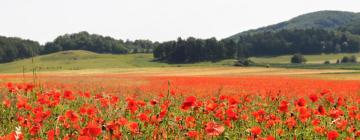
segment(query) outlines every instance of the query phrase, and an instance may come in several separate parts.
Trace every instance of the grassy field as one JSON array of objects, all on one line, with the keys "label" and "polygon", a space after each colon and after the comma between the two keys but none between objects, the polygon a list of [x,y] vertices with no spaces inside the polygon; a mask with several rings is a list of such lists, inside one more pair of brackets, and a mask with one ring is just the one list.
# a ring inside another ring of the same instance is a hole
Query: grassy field
[{"label": "grassy field", "polygon": [[[123,72],[135,68],[142,70],[152,68],[177,67],[199,67],[203,68],[210,67],[232,67],[235,60],[225,60],[217,62],[205,62],[189,64],[170,64],[154,61],[152,54],[127,54],[123,55],[105,54],[99,54],[87,51],[63,51],[65,52],[60,52],[17,61],[3,64],[0,64],[0,73],[15,73],[30,72],[36,67],[38,72],[55,71],[59,72],[68,71],[86,71],[87,73],[110,72]],[[271,67],[285,68],[306,69],[339,69],[360,70],[360,64],[335,64],[336,60],[340,59],[344,56],[348,56],[355,55],[360,57],[360,53],[350,54],[340,53],[342,54],[305,55],[305,57],[308,61],[306,65],[290,64],[289,62],[291,55],[278,56],[272,57],[255,57],[249,58],[261,67],[270,64]],[[332,64],[327,65],[321,64],[328,59]]]},{"label": "grassy field", "polygon": [[158,62],[154,62],[152,54],[127,54],[123,55],[103,54],[99,54],[91,52],[85,51],[65,51],[52,54],[40,56],[35,57],[31,59],[26,59],[8,63],[0,64],[0,73],[17,73],[25,71],[26,72],[31,72],[35,66],[37,67],[37,71],[56,71],[73,70],[96,69],[102,69],[125,68],[132,68],[155,67],[174,67],[197,66],[231,66],[234,60],[226,60],[214,63],[212,62],[204,62],[193,64],[170,64]]},{"label": "grassy field", "polygon": [[[358,57],[358,58],[360,57],[360,53],[340,53],[338,54],[330,54],[312,55],[304,55],[304,56],[307,60],[307,64],[323,64],[325,60],[326,61],[330,61],[332,63],[336,63],[337,59],[340,59],[344,57],[345,56],[350,56],[354,55]],[[292,55],[281,55],[283,56],[278,56],[260,57],[251,57],[250,59],[257,63],[264,64],[274,64],[272,63],[281,64],[289,64],[291,59]]]}]

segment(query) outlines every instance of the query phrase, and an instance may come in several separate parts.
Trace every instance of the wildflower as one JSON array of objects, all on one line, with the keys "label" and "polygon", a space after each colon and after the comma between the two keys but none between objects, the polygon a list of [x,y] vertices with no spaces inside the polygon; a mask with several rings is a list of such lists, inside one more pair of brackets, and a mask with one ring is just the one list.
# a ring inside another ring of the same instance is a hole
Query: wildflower
[{"label": "wildflower", "polygon": [[196,131],[189,131],[188,133],[187,131],[187,136],[191,138],[196,138],[198,136],[198,132]]},{"label": "wildflower", "polygon": [[95,137],[99,136],[102,132],[102,130],[98,125],[98,124],[91,122],[89,123],[88,123],[86,127],[83,129],[82,130],[82,135],[87,136]]},{"label": "wildflower", "polygon": [[327,135],[328,140],[337,140],[335,139],[339,136],[338,132],[333,130],[334,131],[329,131]]},{"label": "wildflower", "polygon": [[221,135],[224,131],[225,130],[224,126],[219,125],[214,122],[210,122],[206,124],[206,126],[205,130],[207,134],[207,135],[212,136],[217,136]]},{"label": "wildflower", "polygon": [[309,97],[312,102],[317,102],[318,100],[318,96],[315,94],[310,94]]},{"label": "wildflower", "polygon": [[256,126],[254,128],[253,126],[250,130],[251,134],[255,136],[260,135],[262,131],[262,129],[260,127]]},{"label": "wildflower", "polygon": [[306,100],[303,98],[301,98],[295,101],[295,105],[302,107],[306,105]]},{"label": "wildflower", "polygon": [[288,104],[290,104],[286,101],[282,101],[279,106],[278,109],[280,112],[288,112]]},{"label": "wildflower", "polygon": [[47,134],[47,139],[50,140],[54,140],[55,138],[55,131],[56,130],[52,129],[48,131]]},{"label": "wildflower", "polygon": [[128,128],[131,132],[135,134],[139,133],[138,123],[134,122],[129,122],[128,127]]},{"label": "wildflower", "polygon": [[16,132],[15,130],[15,139],[18,140],[19,140],[22,135],[21,128],[21,126],[19,126],[15,128]]},{"label": "wildflower", "polygon": [[190,96],[189,98],[188,96],[182,104],[181,109],[187,110],[193,106],[195,105],[196,101],[197,100],[195,96]]},{"label": "wildflower", "polygon": [[79,117],[78,116],[74,111],[70,110],[66,111],[65,114],[66,118],[72,121],[73,122],[77,122]]}]

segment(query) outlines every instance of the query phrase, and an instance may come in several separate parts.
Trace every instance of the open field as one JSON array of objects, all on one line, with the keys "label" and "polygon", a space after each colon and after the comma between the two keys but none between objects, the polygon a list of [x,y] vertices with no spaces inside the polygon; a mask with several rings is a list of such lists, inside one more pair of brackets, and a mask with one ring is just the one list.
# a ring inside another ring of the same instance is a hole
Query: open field
[{"label": "open field", "polygon": [[126,68],[159,67],[173,67],[196,66],[222,66],[226,65],[228,66],[232,65],[233,60],[226,60],[215,63],[209,62],[204,62],[192,64],[170,64],[158,62],[153,62],[153,54],[127,54],[123,55],[105,54],[99,54],[87,51],[65,51],[62,52],[34,57],[33,59],[28,59],[2,64],[0,64],[0,73],[20,73],[24,71],[26,72],[30,72],[36,67],[38,71],[54,71],[73,70],[96,69]]},{"label": "open field", "polygon": [[[164,68],[119,68],[103,70],[72,70],[57,72],[46,72],[34,74],[0,74],[1,83],[7,83],[0,86],[1,91],[0,118],[7,118],[0,120],[0,140],[14,139],[18,137],[22,139],[40,138],[45,139],[59,138],[80,139],[176,139],[180,138],[195,139],[257,139],[262,138],[266,140],[283,139],[331,139],[360,138],[359,126],[360,114],[357,108],[360,104],[360,80],[353,80],[360,76],[354,70],[321,70],[270,68],[201,67],[166,67]],[[349,75],[347,80],[338,80],[344,75]]]},{"label": "open field", "polygon": [[[65,51],[52,54],[39,56],[30,59],[26,59],[8,63],[0,64],[0,73],[15,73],[30,72],[37,68],[37,72],[56,71],[71,71],[75,70],[99,71],[113,71],[117,69],[122,72],[122,69],[137,68],[147,68],[180,67],[232,67],[235,60],[225,60],[217,62],[204,62],[189,64],[170,64],[154,61],[152,54],[129,54],[123,55],[103,54],[99,54],[87,51]],[[360,53],[354,54],[347,54],[344,53],[340,54],[307,55],[304,56],[309,62],[305,65],[299,65],[289,64],[291,55],[271,57],[257,57],[249,58],[259,65],[271,64],[272,67],[297,68],[299,69],[303,68],[312,69],[352,69],[356,70],[360,69],[360,64],[335,64],[325,65],[321,64],[326,60],[330,60],[332,64],[335,63],[337,59],[340,59],[344,56],[348,56],[355,55],[360,57]]]},{"label": "open field", "polygon": [[[292,85],[293,87],[285,89],[292,90],[291,95],[304,95],[296,85],[301,84],[309,91],[313,92],[321,90],[324,88],[333,88],[338,92],[352,93],[357,94],[357,88],[360,87],[360,82],[356,81],[360,78],[360,72],[353,70],[338,70],[334,69],[328,70],[296,69],[272,68],[250,67],[251,68],[229,67],[166,67],[162,68],[153,67],[149,68],[117,68],[102,70],[103,69],[71,70],[66,70],[59,72],[54,71],[37,73],[36,76],[30,73],[22,74],[0,74],[1,83],[12,82],[32,82],[35,80],[45,86],[55,88],[62,88],[79,89],[106,90],[108,92],[126,95],[131,94],[135,91],[141,94],[147,94],[152,95],[160,91],[166,91],[168,87],[168,81],[171,83],[172,87],[182,92],[186,92],[189,94],[207,95],[216,93],[220,88],[224,93],[231,94],[238,94],[244,91],[262,94],[267,90],[259,91],[261,89],[284,90],[287,86]],[[246,86],[247,81],[256,84]],[[258,85],[255,83],[264,83]],[[352,85],[350,89],[348,85]]]},{"label": "open field", "polygon": [[[231,67],[231,60],[214,63],[209,62],[179,65],[151,62],[152,57],[147,54],[115,55],[102,55],[80,51],[70,51],[34,58],[34,64],[29,59],[1,65],[0,84],[0,118],[7,118],[0,120],[0,140],[14,139],[18,137],[22,139],[40,138],[45,139],[59,138],[80,139],[179,139],[183,138],[192,139],[255,139],[262,138],[266,140],[283,139],[302,139],[351,138],[355,139],[360,137],[359,125],[360,113],[357,108],[360,104],[360,74],[359,70],[333,69],[312,69],[249,67]],[[35,66],[43,68],[32,74],[29,69],[22,73],[18,66],[29,68]],[[21,134],[15,132],[20,130]]]},{"label": "open field", "polygon": [[[332,63],[336,63],[337,59],[341,59],[340,60],[345,56],[350,56],[354,55],[355,56],[360,57],[360,53],[340,53],[338,54],[330,54],[312,55],[305,55],[303,56],[307,59],[307,63],[310,64],[322,64],[326,61],[328,60],[329,61]],[[270,64],[276,63],[281,64],[289,64],[291,59],[292,55],[281,55],[283,56],[278,56],[260,57],[251,57],[250,59],[257,63]]]}]

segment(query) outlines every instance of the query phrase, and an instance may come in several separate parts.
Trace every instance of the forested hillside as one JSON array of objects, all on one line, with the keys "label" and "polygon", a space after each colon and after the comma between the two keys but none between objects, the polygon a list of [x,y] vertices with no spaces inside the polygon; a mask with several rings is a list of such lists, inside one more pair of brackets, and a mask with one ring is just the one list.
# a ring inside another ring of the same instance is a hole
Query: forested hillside
[{"label": "forested hillside", "polygon": [[350,25],[354,22],[360,22],[360,13],[347,12],[339,11],[317,11],[319,12],[314,12],[302,15],[299,16],[284,22],[268,26],[239,33],[228,38],[235,39],[239,39],[239,36],[259,33],[266,32],[275,32],[283,30],[304,29],[309,29],[313,28],[318,29],[333,30]]},{"label": "forested hillside", "polygon": [[7,62],[39,55],[52,53],[61,51],[72,50],[86,50],[99,53],[123,54],[132,53],[151,53],[154,47],[158,43],[147,40],[124,41],[120,39],[115,39],[111,37],[103,36],[95,34],[90,34],[87,32],[80,32],[78,33],[61,35],[51,42],[49,42],[44,45],[40,45],[37,41],[25,40],[18,38],[14,38],[0,37],[0,62]]},{"label": "forested hillside", "polygon": [[186,40],[179,39],[175,41],[164,42],[154,49],[154,57],[160,60],[172,63],[184,63],[202,61],[215,61],[228,58],[246,58],[252,56],[268,56],[299,53],[306,54],[337,53],[346,52],[359,52],[360,48],[360,40],[353,36],[355,35],[339,32],[335,32],[319,29],[307,29],[303,30],[284,30],[277,32],[266,32],[243,36],[239,37],[237,43],[233,40],[229,39],[218,41],[214,38],[202,40],[202,39],[189,38]]}]

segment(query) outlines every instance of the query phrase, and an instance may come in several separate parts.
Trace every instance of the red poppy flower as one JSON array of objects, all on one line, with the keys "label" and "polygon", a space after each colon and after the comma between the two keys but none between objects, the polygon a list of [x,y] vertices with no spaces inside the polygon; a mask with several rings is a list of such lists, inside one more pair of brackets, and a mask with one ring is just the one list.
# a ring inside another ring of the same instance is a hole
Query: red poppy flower
[{"label": "red poppy flower", "polygon": [[187,110],[193,106],[195,105],[196,101],[197,100],[195,96],[190,96],[189,98],[188,96],[182,104],[181,108],[185,110]]},{"label": "red poppy flower", "polygon": [[314,102],[318,101],[318,96],[315,94],[310,94],[309,97],[312,102]]},{"label": "red poppy flower", "polygon": [[3,100],[3,105],[7,108],[8,108],[12,105],[11,104],[10,100],[6,99]]},{"label": "red poppy flower", "polygon": [[288,112],[288,104],[290,104],[286,101],[282,101],[279,106],[278,109],[280,112]]},{"label": "red poppy flower", "polygon": [[63,97],[64,99],[73,100],[75,99],[75,96],[74,96],[72,91],[68,90],[66,90],[65,92],[64,90]]},{"label": "red poppy flower", "polygon": [[150,120],[147,114],[143,113],[139,114],[139,119],[144,122],[148,122]]},{"label": "red poppy flower", "polygon": [[100,128],[98,124],[90,122],[82,131],[82,135],[95,137],[99,136],[102,132],[102,129]]},{"label": "red poppy flower", "polygon": [[77,122],[79,117],[78,116],[74,111],[70,110],[66,111],[65,114],[66,118],[72,121],[73,122]]},{"label": "red poppy flower", "polygon": [[326,113],[326,112],[325,108],[321,105],[319,105],[317,111],[318,111],[320,115],[325,115]]},{"label": "red poppy flower", "polygon": [[79,136],[77,140],[93,140],[95,139],[89,136]]},{"label": "red poppy flower", "polygon": [[111,98],[110,103],[114,105],[115,104],[119,102],[119,97],[115,96],[111,96]]},{"label": "red poppy flower", "polygon": [[196,138],[198,136],[198,132],[196,131],[189,131],[187,134],[188,137],[192,138]]},{"label": "red poppy flower", "polygon": [[254,128],[253,126],[250,130],[251,133],[256,136],[261,134],[262,130],[260,127],[256,126]]},{"label": "red poppy flower", "polygon": [[134,122],[129,122],[128,127],[129,130],[133,133],[139,133],[138,123]]},{"label": "red poppy flower", "polygon": [[314,130],[317,134],[322,135],[325,133],[325,128],[323,127],[316,126],[314,129]]},{"label": "red poppy flower", "polygon": [[226,112],[228,118],[232,120],[237,120],[239,118],[236,112],[233,111],[233,109],[228,109]]},{"label": "red poppy flower", "polygon": [[29,131],[31,135],[35,135],[39,133],[41,128],[40,127],[39,125],[33,125],[29,130]]},{"label": "red poppy flower", "polygon": [[288,127],[290,129],[294,128],[297,124],[296,119],[295,121],[294,117],[292,117],[288,118],[285,122],[285,123]]},{"label": "red poppy flower", "polygon": [[295,103],[296,105],[302,107],[306,105],[306,100],[303,98],[301,98],[295,101]]},{"label": "red poppy flower", "polygon": [[152,99],[150,102],[150,104],[154,106],[155,105],[159,102],[155,99]]},{"label": "red poppy flower", "polygon": [[47,134],[47,139],[50,140],[54,140],[55,138],[55,131],[56,130],[52,129],[48,131]]},{"label": "red poppy flower", "polygon": [[217,136],[221,135],[224,131],[225,130],[224,126],[219,125],[214,122],[210,122],[206,124],[206,126],[205,130],[207,134],[207,135],[212,136]]},{"label": "red poppy flower", "polygon": [[192,116],[188,116],[185,121],[186,127],[191,128],[195,127],[196,125],[195,121],[197,120],[193,117]]},{"label": "red poppy flower", "polygon": [[339,137],[339,135],[337,131],[329,131],[327,135],[328,140],[336,140],[337,137]]}]

